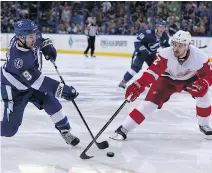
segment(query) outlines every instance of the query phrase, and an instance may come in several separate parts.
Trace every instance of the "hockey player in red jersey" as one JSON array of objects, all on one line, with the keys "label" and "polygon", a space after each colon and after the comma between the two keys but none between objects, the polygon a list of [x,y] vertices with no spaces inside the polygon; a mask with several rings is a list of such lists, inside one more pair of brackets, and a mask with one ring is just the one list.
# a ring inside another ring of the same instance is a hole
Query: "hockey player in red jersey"
[{"label": "hockey player in red jersey", "polygon": [[184,90],[191,94],[191,95],[196,101],[196,115],[198,119],[198,123],[200,130],[208,139],[212,139],[212,130],[209,125],[209,118],[211,114],[211,94],[208,87],[212,85],[212,65],[209,61],[208,57],[203,51],[196,47],[190,45],[191,39],[190,33],[181,30],[174,34],[172,41],[173,46],[162,49],[153,63],[143,74],[140,78],[129,86],[126,91],[125,97],[128,98],[131,94],[130,100],[133,101],[144,91],[146,86],[152,84],[148,92],[144,102],[132,111],[126,118],[123,124],[116,130],[114,135],[110,138],[117,140],[125,140],[127,137],[127,133],[131,131],[138,125],[142,123],[148,115],[155,111],[156,109],[161,108],[164,103],[167,102],[172,94],[180,92]]}]

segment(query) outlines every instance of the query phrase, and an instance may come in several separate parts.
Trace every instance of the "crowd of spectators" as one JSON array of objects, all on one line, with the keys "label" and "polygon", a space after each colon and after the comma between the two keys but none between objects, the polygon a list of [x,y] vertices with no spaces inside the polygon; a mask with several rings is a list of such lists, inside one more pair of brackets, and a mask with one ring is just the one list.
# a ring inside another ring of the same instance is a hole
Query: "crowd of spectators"
[{"label": "crowd of spectators", "polygon": [[14,23],[18,20],[24,18],[29,18],[35,21],[38,25],[43,33],[79,34],[83,34],[85,26],[95,17],[98,25],[100,34],[125,35],[134,35],[143,29],[148,28],[154,28],[155,22],[158,18],[167,21],[169,34],[172,35],[180,28],[184,30],[190,31],[193,36],[212,36],[212,2],[202,1],[204,2],[182,1],[183,2],[175,1],[151,1],[135,1],[137,2],[129,1],[97,1],[93,2],[89,1],[69,1],[65,2],[53,1],[39,1],[34,2],[32,1],[1,1],[1,33],[13,32]]}]

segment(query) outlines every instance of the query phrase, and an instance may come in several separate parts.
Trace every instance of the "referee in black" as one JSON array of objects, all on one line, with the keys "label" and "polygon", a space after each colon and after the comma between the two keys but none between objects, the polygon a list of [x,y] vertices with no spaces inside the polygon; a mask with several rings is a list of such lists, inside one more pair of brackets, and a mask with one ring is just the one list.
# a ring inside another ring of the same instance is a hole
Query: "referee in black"
[{"label": "referee in black", "polygon": [[84,54],[87,58],[88,57],[87,52],[88,54],[89,49],[91,49],[91,57],[95,58],[96,56],[94,55],[95,45],[95,38],[97,34],[98,36],[98,26],[96,24],[96,19],[94,16],[90,24],[89,23],[85,30],[85,34],[88,38],[88,45],[85,51],[84,50]]}]

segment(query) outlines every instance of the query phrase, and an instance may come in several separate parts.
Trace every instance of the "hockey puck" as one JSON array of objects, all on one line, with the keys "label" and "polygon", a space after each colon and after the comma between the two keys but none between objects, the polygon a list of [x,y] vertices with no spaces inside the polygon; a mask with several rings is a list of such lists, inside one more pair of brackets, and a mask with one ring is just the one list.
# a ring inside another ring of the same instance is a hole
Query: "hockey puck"
[{"label": "hockey puck", "polygon": [[110,157],[114,157],[114,153],[112,152],[107,152],[107,156]]}]

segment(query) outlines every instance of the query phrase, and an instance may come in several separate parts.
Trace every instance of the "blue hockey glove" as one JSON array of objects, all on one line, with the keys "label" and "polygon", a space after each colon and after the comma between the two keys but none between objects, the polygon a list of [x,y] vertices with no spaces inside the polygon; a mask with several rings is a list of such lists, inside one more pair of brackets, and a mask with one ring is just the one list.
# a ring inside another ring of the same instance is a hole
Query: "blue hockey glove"
[{"label": "blue hockey glove", "polygon": [[57,53],[55,47],[53,45],[52,39],[51,41],[48,37],[47,39],[44,39],[42,43],[42,52],[44,55],[46,60],[55,61],[57,56]]},{"label": "blue hockey glove", "polygon": [[68,86],[61,83],[60,83],[55,94],[56,97],[63,98],[66,100],[71,101],[75,99],[79,94],[75,89],[73,86]]}]

